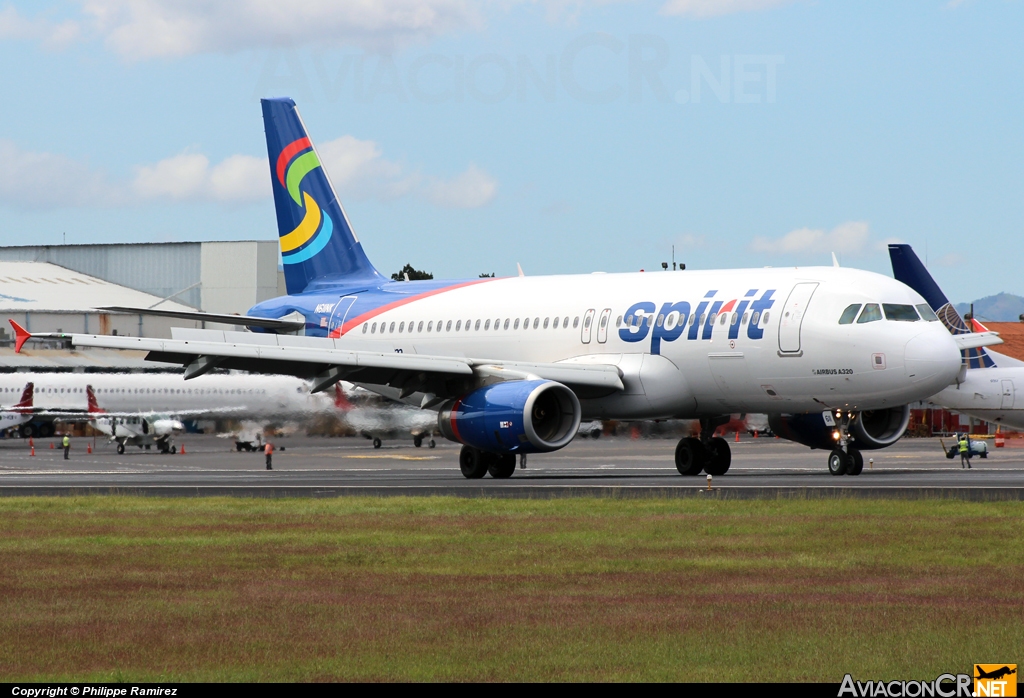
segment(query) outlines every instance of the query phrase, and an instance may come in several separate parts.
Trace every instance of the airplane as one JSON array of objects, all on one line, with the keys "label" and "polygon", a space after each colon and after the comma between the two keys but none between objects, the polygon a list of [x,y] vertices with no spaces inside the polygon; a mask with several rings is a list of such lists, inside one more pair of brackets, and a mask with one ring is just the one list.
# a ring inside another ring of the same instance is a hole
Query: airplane
[{"label": "airplane", "polygon": [[22,431],[27,423],[31,421],[33,417],[34,385],[31,381],[24,385],[19,402],[8,408],[0,407],[0,432],[14,431],[27,438],[32,436],[31,429],[27,434]]},{"label": "airplane", "polygon": [[1016,673],[1016,668],[1012,669],[1008,666],[1004,666],[990,672],[986,672],[978,667],[976,665],[977,675],[973,678],[980,679],[992,679],[997,680]]},{"label": "airplane", "polygon": [[[1024,397],[1016,398],[1017,389],[1024,390],[1024,363],[984,347],[963,351],[961,370],[954,382],[927,400],[931,403],[988,422],[1024,429]],[[957,336],[994,334],[972,317],[970,326],[948,300],[909,244],[890,244],[889,250],[894,276],[923,296],[951,334]]]},{"label": "airplane", "polygon": [[88,405],[86,414],[90,425],[96,430],[108,436],[111,441],[116,442],[116,450],[119,455],[124,453],[126,444],[148,449],[154,444],[163,453],[177,453],[177,448],[172,442],[174,434],[184,431],[184,426],[181,420],[168,414],[148,413],[110,413],[100,407],[93,387],[89,384],[86,388]]},{"label": "airplane", "polygon": [[[909,403],[934,394],[956,380],[961,349],[982,346],[994,338],[969,334],[955,337],[946,332],[918,293],[889,277],[850,268],[818,267],[509,277],[459,280],[391,281],[376,271],[355,235],[292,99],[261,99],[287,295],[255,304],[244,316],[110,307],[99,310],[150,314],[248,327],[246,332],[173,328],[171,339],[56,333],[36,336],[73,345],[149,351],[146,359],[183,366],[186,382],[216,367],[309,378],[316,393],[343,379],[391,399],[437,412],[437,427],[446,438],[461,444],[460,470],[466,478],[510,478],[528,454],[556,451],[572,441],[582,420],[700,419],[701,435],[679,440],[674,461],[681,475],[724,474],[732,463],[728,442],[712,433],[734,413],[770,413],[774,433],[829,451],[829,472],[857,474],[864,463],[859,450],[886,447],[900,438],[909,420]],[[18,350],[32,335],[13,322]]]},{"label": "airplane", "polygon": [[[23,437],[37,436],[48,437],[54,433],[53,421],[84,421],[78,419],[88,414],[87,388],[91,386],[104,408],[130,419],[157,412],[182,417],[235,418],[241,415],[249,418],[302,419],[317,414],[334,412],[332,402],[324,395],[310,395],[308,382],[289,376],[264,376],[255,380],[249,374],[211,374],[183,386],[180,374],[168,373],[12,373],[0,374],[0,400],[23,391],[22,402],[11,411],[25,415],[19,429]],[[14,426],[3,420],[4,427]]]}]

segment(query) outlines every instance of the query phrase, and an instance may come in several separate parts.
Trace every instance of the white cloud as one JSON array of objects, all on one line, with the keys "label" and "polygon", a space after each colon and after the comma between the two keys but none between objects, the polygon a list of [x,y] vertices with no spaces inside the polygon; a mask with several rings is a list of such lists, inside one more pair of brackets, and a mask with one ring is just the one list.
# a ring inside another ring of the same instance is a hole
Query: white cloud
[{"label": "white cloud", "polygon": [[86,164],[59,154],[41,153],[22,150],[9,140],[0,140],[0,201],[19,208],[64,207],[107,205],[117,202],[120,197],[117,187],[110,184],[103,173],[92,169]]},{"label": "white cloud", "polygon": [[770,254],[787,254],[814,255],[835,252],[841,254],[857,254],[863,252],[868,245],[870,238],[869,225],[864,222],[846,222],[830,230],[802,228],[794,230],[778,238],[772,239],[758,236],[754,239],[751,245],[752,251]]},{"label": "white cloud", "polygon": [[38,16],[31,19],[21,16],[14,7],[8,5],[0,10],[0,40],[9,39],[38,41],[48,48],[63,48],[78,38],[80,34],[80,27],[77,22],[69,20],[57,23],[49,20],[45,17]]},{"label": "white cloud", "polygon": [[[0,203],[21,208],[107,206],[132,205],[148,202],[211,202],[225,204],[244,204],[270,197],[272,192],[269,167],[265,158],[235,154],[213,165],[203,153],[187,151],[151,164],[136,167],[133,177],[129,181],[111,182],[103,172],[92,169],[87,164],[62,155],[24,151],[10,141],[0,140]],[[486,172],[472,164],[461,174],[451,179],[424,175],[384,158],[377,143],[345,136],[322,144],[317,150],[342,200],[378,199],[386,201],[413,195],[436,205],[451,208],[472,208],[487,205],[497,192],[497,181]]]},{"label": "white cloud", "polygon": [[447,180],[434,177],[427,182],[425,189],[425,196],[432,202],[440,206],[452,208],[476,208],[491,202],[497,191],[497,181],[484,171],[471,164],[464,172],[453,179]]},{"label": "white cloud", "polygon": [[162,57],[176,57],[201,53],[307,45],[339,46],[352,44],[386,50],[412,42],[427,40],[440,34],[480,26],[482,22],[477,5],[469,0],[306,0],[296,3],[273,0],[82,0],[82,9],[109,48],[126,58],[134,60]]},{"label": "white cloud", "polygon": [[796,0],[667,0],[661,9],[661,13],[667,15],[687,16],[697,18],[705,18],[743,12],[756,11],[778,7],[794,2]]}]

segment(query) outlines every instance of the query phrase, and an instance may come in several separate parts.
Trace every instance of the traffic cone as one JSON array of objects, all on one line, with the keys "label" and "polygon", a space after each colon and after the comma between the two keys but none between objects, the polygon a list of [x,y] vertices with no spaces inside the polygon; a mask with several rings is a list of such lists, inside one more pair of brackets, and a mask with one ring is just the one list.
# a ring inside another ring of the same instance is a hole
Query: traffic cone
[{"label": "traffic cone", "polygon": [[92,453],[92,449],[91,444],[87,444],[87,454],[91,454]]},{"label": "traffic cone", "polygon": [[753,433],[753,438],[757,439],[759,437],[759,433],[756,429]]},{"label": "traffic cone", "polygon": [[183,455],[186,453],[185,445],[186,444],[182,443],[180,451],[180,454]]},{"label": "traffic cone", "polygon": [[35,452],[34,445],[31,445],[30,448],[30,456],[35,456]]},{"label": "traffic cone", "polygon": [[50,447],[50,448],[52,451],[55,447],[54,442],[51,442]]},{"label": "traffic cone", "polygon": [[740,434],[738,430],[737,430],[735,434],[735,441],[737,444],[740,440]]}]

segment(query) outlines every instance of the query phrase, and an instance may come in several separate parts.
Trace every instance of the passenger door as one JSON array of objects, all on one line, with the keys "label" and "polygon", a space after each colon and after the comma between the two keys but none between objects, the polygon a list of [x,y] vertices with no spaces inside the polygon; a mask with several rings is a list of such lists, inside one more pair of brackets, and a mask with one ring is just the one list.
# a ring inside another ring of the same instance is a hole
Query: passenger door
[{"label": "passenger door", "polygon": [[589,344],[591,340],[592,328],[595,311],[594,309],[588,309],[584,317],[581,338],[582,343]]},{"label": "passenger door", "polygon": [[779,352],[783,355],[801,355],[801,329],[807,307],[818,284],[817,282],[806,282],[796,284],[789,296],[780,314],[779,333]]},{"label": "passenger door", "polygon": [[357,296],[352,295],[341,297],[335,306],[330,319],[328,328],[328,337],[339,337],[349,311],[356,300]]},{"label": "passenger door", "polygon": [[611,308],[607,308],[602,311],[599,321],[597,339],[598,343],[606,343],[607,339],[608,327],[610,320]]},{"label": "passenger door", "polygon": [[1001,382],[1002,391],[1001,400],[1001,409],[1012,409],[1014,404],[1014,385],[1012,379],[1003,379]]}]

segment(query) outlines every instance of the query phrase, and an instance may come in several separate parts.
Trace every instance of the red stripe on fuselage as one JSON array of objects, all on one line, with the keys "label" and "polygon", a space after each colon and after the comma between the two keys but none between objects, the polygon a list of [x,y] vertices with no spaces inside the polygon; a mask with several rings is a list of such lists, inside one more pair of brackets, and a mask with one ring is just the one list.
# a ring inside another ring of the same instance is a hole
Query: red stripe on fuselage
[{"label": "red stripe on fuselage", "polygon": [[433,290],[395,301],[365,313],[351,320],[345,322],[341,329],[336,328],[330,332],[329,337],[337,338],[345,334],[355,327],[377,316],[395,308],[442,293],[486,282],[496,280],[492,278],[475,280]]},{"label": "red stripe on fuselage", "polygon": [[720,313],[724,313],[732,311],[735,306],[737,301],[735,299],[730,301],[726,305],[722,307]]},{"label": "red stripe on fuselage", "polygon": [[280,154],[276,164],[276,174],[282,186],[285,186],[285,171],[288,163],[292,158],[296,154],[300,151],[312,147],[308,136],[292,142],[283,149]]}]

